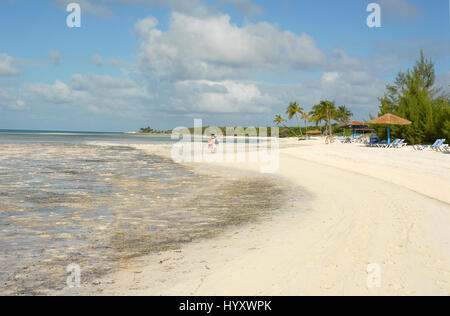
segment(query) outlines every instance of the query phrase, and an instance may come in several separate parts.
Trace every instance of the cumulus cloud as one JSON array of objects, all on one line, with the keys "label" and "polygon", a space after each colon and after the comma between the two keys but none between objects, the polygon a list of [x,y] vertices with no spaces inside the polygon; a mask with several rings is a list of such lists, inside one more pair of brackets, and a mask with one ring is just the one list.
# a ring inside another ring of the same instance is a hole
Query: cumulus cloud
[{"label": "cumulus cloud", "polygon": [[126,78],[116,78],[105,75],[87,74],[85,76],[78,74],[72,76],[71,88],[75,91],[84,92],[93,97],[110,100],[122,100],[126,103],[126,99],[131,102],[136,101],[144,101],[152,98],[146,89],[133,80]]},{"label": "cumulus cloud", "polygon": [[[167,31],[159,29],[157,19],[152,16],[136,22],[135,29],[139,43],[136,64],[136,77],[155,97],[154,102],[167,109],[176,109],[180,115],[196,113],[250,113],[254,114],[271,112],[285,106],[290,101],[282,93],[288,93],[289,89],[273,90],[265,90],[271,85],[265,85],[253,79],[258,76],[278,77],[289,76],[296,78],[293,73],[302,73],[304,77],[312,71],[327,71],[331,81],[337,79],[341,74],[337,72],[349,69],[360,70],[359,77],[363,75],[362,65],[359,61],[346,55],[344,51],[337,50],[327,54],[318,49],[313,38],[306,34],[298,35],[288,31],[283,31],[268,23],[247,24],[240,26],[231,23],[229,15],[221,14],[202,16],[195,16],[174,12],[171,16]],[[306,89],[297,91],[292,95],[311,94]]]},{"label": "cumulus cloud", "polygon": [[382,13],[388,18],[393,19],[400,19],[406,21],[416,17],[423,13],[418,7],[413,4],[408,0],[380,0],[379,2],[382,9]]},{"label": "cumulus cloud", "polygon": [[[282,30],[270,23],[247,23],[241,26],[232,23],[227,14],[189,14],[177,11],[171,13],[167,29],[162,30],[156,17],[148,17],[137,22],[134,29],[138,43],[135,64],[131,65],[117,59],[105,59],[98,54],[91,57],[91,63],[100,67],[127,67],[132,75],[119,78],[91,73],[73,75],[67,83],[57,79],[54,83],[35,83],[24,85],[14,100],[11,94],[0,96],[0,106],[19,109],[26,104],[70,108],[69,114],[75,111],[100,115],[127,116],[136,120],[136,113],[140,116],[154,112],[181,117],[232,117],[241,122],[248,118],[248,125],[272,117],[272,113],[281,113],[290,101],[298,100],[306,109],[324,99],[331,99],[351,107],[357,114],[376,110],[377,99],[384,89],[384,83],[369,74],[362,60],[348,55],[340,48],[327,53],[320,50],[311,36]],[[290,78],[291,84],[270,83],[277,78]],[[255,78],[272,78],[263,83]],[[103,5],[108,1],[97,1],[97,5]]]},{"label": "cumulus cloud", "polygon": [[4,86],[0,86],[0,109],[4,109],[16,111],[28,109],[25,102],[19,95],[16,90],[10,87]]},{"label": "cumulus cloud", "polygon": [[255,82],[248,82],[226,81],[216,82],[199,80],[201,81],[185,81],[177,82],[174,86],[174,90],[176,95],[180,96],[173,105],[179,110],[197,113],[266,113],[270,112],[271,107],[277,100],[260,89]]},{"label": "cumulus cloud", "polygon": [[181,80],[206,80],[247,79],[261,72],[300,71],[314,69],[321,66],[325,63],[325,56],[316,46],[314,39],[307,34],[297,35],[288,31],[281,31],[269,23],[248,24],[240,27],[231,23],[229,16],[224,14],[212,16],[198,17],[177,13],[173,13],[170,20],[169,30],[165,31],[159,30],[157,26],[158,21],[152,17],[147,18],[136,23],[135,28],[140,42],[137,62],[138,66],[145,74],[167,80],[177,78]]},{"label": "cumulus cloud", "polygon": [[340,78],[340,74],[337,72],[325,72],[322,76],[321,80],[325,83],[330,82],[331,82],[335,81]]},{"label": "cumulus cloud", "polygon": [[364,64],[361,59],[349,56],[342,48],[338,48],[333,50],[328,54],[327,59],[327,69],[330,70],[348,70],[346,69],[360,70],[364,69]]},{"label": "cumulus cloud", "polygon": [[24,85],[21,94],[27,99],[35,103],[41,102],[47,104],[52,104],[62,106],[69,106],[75,108],[83,108],[86,110],[95,112],[104,111],[105,113],[114,111],[118,115],[144,107],[152,97],[144,88],[138,85],[135,81],[125,78],[118,78],[105,75],[88,74],[86,75],[76,74],[72,76],[70,83],[65,83],[57,79],[53,84],[41,83],[40,82]]},{"label": "cumulus cloud", "polygon": [[[138,36],[139,46],[137,57],[137,75],[148,89],[153,92],[158,103],[168,109],[176,109],[179,115],[197,113],[251,113],[255,115],[282,111],[291,100],[304,100],[305,107],[311,106],[322,99],[334,99],[339,103],[359,109],[376,109],[378,96],[382,94],[384,83],[368,73],[362,60],[348,55],[341,49],[336,49],[327,54],[318,49],[313,38],[306,34],[297,35],[288,31],[282,31],[268,23],[247,24],[243,26],[232,25],[229,16],[224,14],[199,17],[174,12],[171,17],[168,29],[164,31],[158,28],[158,20],[151,16],[136,23],[135,30]],[[254,78],[261,74],[268,77],[292,77],[296,83],[287,85],[257,82]],[[311,78],[313,71],[322,73],[320,78]],[[300,80],[297,74],[302,74]]]},{"label": "cumulus cloud", "polygon": [[275,100],[271,107],[272,113],[282,113],[286,106],[290,102],[295,100],[308,111],[321,100],[334,100],[337,105],[345,105],[352,109],[356,117],[362,119],[367,117],[370,112],[375,113],[379,104],[377,98],[382,95],[385,87],[384,81],[365,72],[349,70],[344,70],[329,72],[324,72],[319,78],[309,77],[302,79],[295,83],[291,84],[257,83],[258,88],[265,93],[269,95]]},{"label": "cumulus cloud", "polygon": [[67,103],[73,99],[73,95],[71,90],[68,85],[64,83],[57,79],[54,84],[50,85],[45,83],[34,83],[25,85],[23,93],[31,98],[36,97],[42,97],[46,102],[50,102],[56,104]]},{"label": "cumulus cloud", "polygon": [[4,53],[3,53],[1,54],[0,55],[0,76],[14,76],[18,75],[22,73],[21,70],[17,69],[15,66],[16,59]]}]

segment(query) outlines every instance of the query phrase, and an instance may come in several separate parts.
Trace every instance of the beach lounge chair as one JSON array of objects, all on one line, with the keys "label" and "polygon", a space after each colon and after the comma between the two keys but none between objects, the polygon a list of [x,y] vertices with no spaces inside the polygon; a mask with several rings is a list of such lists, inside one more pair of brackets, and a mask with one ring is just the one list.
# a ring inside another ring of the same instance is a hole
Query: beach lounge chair
[{"label": "beach lounge chair", "polygon": [[444,148],[446,148],[446,145],[444,144],[446,140],[447,139],[441,139],[441,142],[437,143],[439,144],[433,145],[430,147],[432,150],[439,151],[444,151]]},{"label": "beach lounge chair", "polygon": [[393,142],[390,146],[387,147],[390,148],[402,148],[407,146],[407,143],[405,143],[405,139],[400,139],[402,140],[398,140],[398,142],[394,144]]},{"label": "beach lounge chair", "polygon": [[383,148],[395,148],[401,140],[399,139],[397,139],[395,140],[389,144],[388,143],[387,141],[384,141],[378,145],[378,147]]},{"label": "beach lounge chair", "polygon": [[415,150],[422,151],[426,149],[435,148],[437,146],[442,146],[442,145],[445,141],[445,139],[437,139],[433,145],[415,145],[414,148]]},{"label": "beach lounge chair", "polygon": [[380,142],[380,141],[376,143],[373,144],[374,147],[381,147],[379,148],[386,146],[387,144],[387,140],[383,140],[383,141]]}]

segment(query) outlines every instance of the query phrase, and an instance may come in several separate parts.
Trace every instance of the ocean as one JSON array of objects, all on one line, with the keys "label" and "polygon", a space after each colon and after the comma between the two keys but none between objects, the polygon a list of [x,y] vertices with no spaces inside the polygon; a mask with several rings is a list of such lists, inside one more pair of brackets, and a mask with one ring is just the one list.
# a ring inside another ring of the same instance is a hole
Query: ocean
[{"label": "ocean", "polygon": [[254,177],[241,178],[199,174],[189,167],[177,164],[169,159],[134,148],[133,144],[171,144],[171,137],[112,133],[21,131],[4,131],[0,132],[0,295],[43,295],[63,289],[66,285],[67,267],[73,263],[82,269],[82,283],[86,284],[104,274],[120,269],[122,264],[135,257],[177,248],[192,241],[215,236],[228,227],[243,224],[253,220],[267,219],[279,210],[286,193],[280,184],[273,179]]}]

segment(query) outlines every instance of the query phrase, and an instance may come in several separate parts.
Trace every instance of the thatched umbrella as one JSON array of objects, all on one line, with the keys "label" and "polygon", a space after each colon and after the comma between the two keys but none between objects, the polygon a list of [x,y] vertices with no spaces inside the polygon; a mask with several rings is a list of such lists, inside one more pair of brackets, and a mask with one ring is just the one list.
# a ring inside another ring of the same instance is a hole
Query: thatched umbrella
[{"label": "thatched umbrella", "polygon": [[357,121],[353,120],[353,121],[348,122],[340,125],[341,128],[346,129],[351,129],[352,131],[352,138],[355,138],[356,136],[356,132],[362,129],[368,128],[368,127],[367,123]]},{"label": "thatched umbrella", "polygon": [[391,125],[408,125],[412,124],[412,122],[392,114],[386,114],[382,116],[369,122],[368,123],[368,124],[387,125],[388,127],[388,146],[391,143],[390,134]]},{"label": "thatched umbrella", "polygon": [[367,124],[362,122],[361,122],[353,120],[353,121],[348,122],[340,125],[340,127],[344,127],[359,126],[363,126]]}]

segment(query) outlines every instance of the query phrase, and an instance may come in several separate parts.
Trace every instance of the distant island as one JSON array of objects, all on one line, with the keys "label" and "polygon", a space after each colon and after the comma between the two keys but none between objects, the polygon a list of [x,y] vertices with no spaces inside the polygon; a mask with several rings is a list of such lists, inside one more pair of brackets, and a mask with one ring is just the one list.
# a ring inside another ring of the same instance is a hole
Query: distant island
[{"label": "distant island", "polygon": [[129,132],[124,134],[150,134],[152,135],[171,134],[172,130],[165,131],[161,131],[157,130],[154,129],[149,126],[148,127],[142,128],[137,132]]}]

